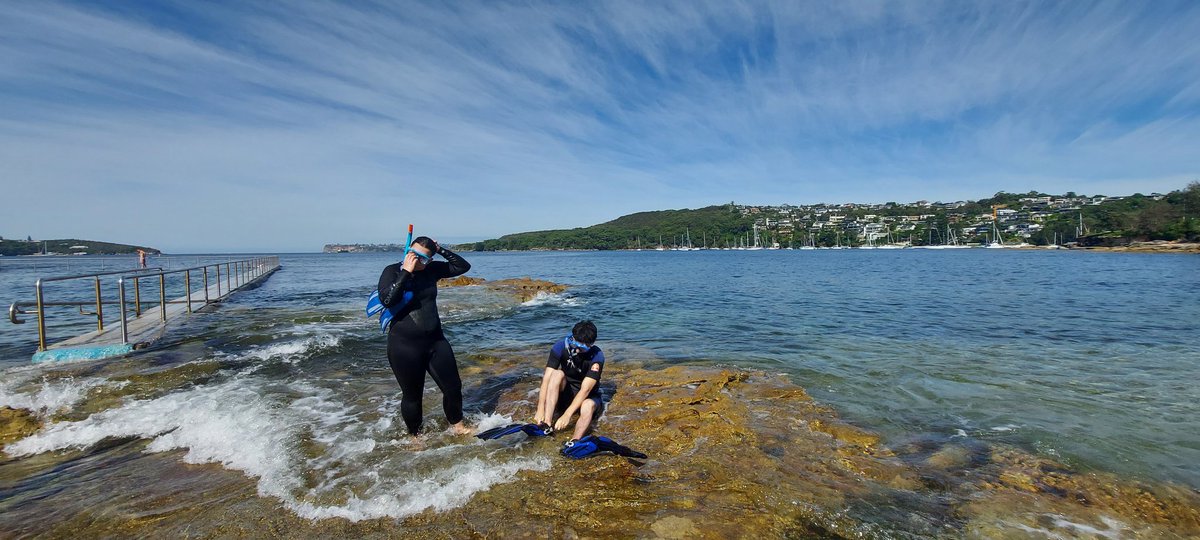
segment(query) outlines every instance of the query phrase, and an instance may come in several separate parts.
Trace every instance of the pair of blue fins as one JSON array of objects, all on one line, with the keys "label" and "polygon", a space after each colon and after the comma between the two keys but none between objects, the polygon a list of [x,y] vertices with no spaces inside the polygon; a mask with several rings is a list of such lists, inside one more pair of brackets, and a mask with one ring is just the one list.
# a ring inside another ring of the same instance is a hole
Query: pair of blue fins
[{"label": "pair of blue fins", "polygon": [[[646,459],[647,455],[624,446],[606,437],[595,435],[589,435],[577,440],[572,440],[565,443],[561,451],[564,456],[573,459],[580,459],[604,452],[610,452],[618,456]],[[522,432],[531,437],[549,436],[553,431],[551,427],[545,424],[522,423],[514,423],[486,430],[476,435],[480,439],[488,440],[497,439],[515,433]]]}]

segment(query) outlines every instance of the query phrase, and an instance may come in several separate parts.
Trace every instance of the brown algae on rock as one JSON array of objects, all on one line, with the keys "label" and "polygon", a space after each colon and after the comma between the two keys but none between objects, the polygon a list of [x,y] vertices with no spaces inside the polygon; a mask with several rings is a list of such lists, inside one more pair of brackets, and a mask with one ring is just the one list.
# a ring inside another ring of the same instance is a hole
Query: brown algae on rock
[{"label": "brown algae on rock", "polygon": [[[463,506],[443,511],[428,510],[408,517],[350,521],[340,518],[306,520],[287,510],[279,499],[256,495],[252,480],[216,465],[184,465],[169,453],[148,460],[181,483],[170,494],[130,486],[124,508],[138,509],[80,514],[45,532],[51,536],[96,535],[303,536],[441,538],[487,537],[506,538],[880,538],[897,537],[952,538],[1092,537],[1183,538],[1200,536],[1200,500],[1194,491],[1178,486],[1141,484],[1098,473],[1078,473],[1061,464],[1014,448],[953,440],[890,447],[878,435],[841,420],[833,410],[818,403],[786,376],[720,366],[678,365],[652,370],[631,359],[612,366],[604,378],[613,391],[608,411],[596,431],[649,455],[644,461],[605,455],[573,462],[556,454],[566,434],[496,445],[494,452],[516,452],[551,457],[551,468],[518,472],[515,480],[477,493]],[[517,419],[532,418],[534,403],[528,396],[541,377],[528,352],[494,352],[461,358],[465,389],[495,396],[495,413]],[[332,451],[306,435],[295,443],[309,460]],[[142,390],[179,384],[174,374]],[[100,392],[91,397],[104,401],[113,397]],[[297,470],[307,484],[318,481]],[[425,412],[436,414],[436,402]]]},{"label": "brown algae on rock", "polygon": [[5,406],[0,406],[0,446],[22,439],[40,430],[43,422],[32,412],[24,409],[16,409]]},{"label": "brown algae on rock", "polygon": [[543,280],[538,280],[527,277],[514,278],[489,281],[482,278],[467,276],[461,276],[443,281],[438,284],[445,287],[468,286],[483,286],[494,291],[513,295],[521,302],[529,301],[536,297],[538,293],[555,294],[565,291],[568,286]]}]

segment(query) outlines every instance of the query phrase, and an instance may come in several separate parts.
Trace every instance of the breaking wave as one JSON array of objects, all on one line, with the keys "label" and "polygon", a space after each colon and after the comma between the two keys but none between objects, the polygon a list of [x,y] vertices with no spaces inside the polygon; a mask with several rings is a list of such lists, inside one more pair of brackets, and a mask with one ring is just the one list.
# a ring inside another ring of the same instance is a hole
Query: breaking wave
[{"label": "breaking wave", "polygon": [[[476,493],[498,483],[511,481],[520,470],[546,470],[551,464],[546,456],[522,457],[496,451],[479,441],[413,450],[393,438],[397,435],[387,414],[372,422],[360,419],[361,410],[337,400],[332,390],[295,382],[276,392],[269,381],[252,375],[147,400],[132,401],[80,421],[49,424],[39,432],[5,447],[5,452],[15,457],[69,449],[85,449],[107,438],[149,438],[146,453],[187,450],[181,459],[188,464],[215,463],[257,479],[258,494],[278,498],[297,515],[310,519],[343,518],[355,521],[382,517],[401,518],[429,509],[445,510],[463,505]],[[480,425],[500,424],[509,420],[496,415],[480,419]],[[378,411],[394,413],[395,403],[384,399]],[[313,487],[305,481],[314,478],[322,479]]]}]

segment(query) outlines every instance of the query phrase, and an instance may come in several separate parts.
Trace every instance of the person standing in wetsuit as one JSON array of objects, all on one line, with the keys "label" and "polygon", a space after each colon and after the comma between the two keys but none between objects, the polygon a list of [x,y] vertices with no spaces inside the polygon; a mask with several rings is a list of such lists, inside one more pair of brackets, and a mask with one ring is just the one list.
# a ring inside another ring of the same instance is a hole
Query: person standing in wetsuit
[{"label": "person standing in wetsuit", "polygon": [[[595,343],[597,336],[597,327],[590,321],[581,321],[573,327],[571,335],[555,342],[551,349],[539,391],[537,411],[533,423],[552,425],[554,430],[560,431],[568,427],[574,414],[579,413],[572,440],[584,438],[595,419],[600,417],[604,409],[604,403],[598,386],[605,360],[603,353]],[[553,420],[559,414],[557,422]]]},{"label": "person standing in wetsuit", "polygon": [[[430,374],[443,394],[443,408],[447,420],[456,434],[466,434],[471,432],[463,423],[462,400],[462,385],[453,351],[443,333],[436,302],[438,280],[465,274],[471,265],[463,258],[438,244],[428,237],[422,236],[414,240],[404,260],[386,267],[380,276],[378,290],[381,303],[389,309],[402,303],[406,292],[412,292],[411,298],[395,316],[388,330],[387,355],[392,370],[402,390],[401,412],[409,434],[417,436],[422,424],[422,398],[426,372]],[[443,256],[446,262],[432,260],[435,254]]]}]

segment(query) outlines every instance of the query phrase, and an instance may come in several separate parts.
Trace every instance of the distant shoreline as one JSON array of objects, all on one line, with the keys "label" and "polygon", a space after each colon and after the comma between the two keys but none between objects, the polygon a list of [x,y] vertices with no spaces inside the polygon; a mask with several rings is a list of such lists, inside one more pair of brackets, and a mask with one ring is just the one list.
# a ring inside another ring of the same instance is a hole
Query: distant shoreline
[{"label": "distant shoreline", "polygon": [[21,240],[6,240],[0,239],[0,255],[9,257],[44,256],[113,255],[136,255],[139,250],[143,251],[150,255],[162,254],[160,250],[151,247],[108,242],[69,238],[71,239]]},{"label": "distant shoreline", "polygon": [[1193,254],[1200,253],[1200,243],[1190,243],[1158,241],[1153,241],[1149,242],[1136,242],[1123,246],[1099,247],[1086,247],[1072,248],[1072,250],[1081,251],[1122,252],[1143,253],[1188,253]]},{"label": "distant shoreline", "polygon": [[[1060,246],[1058,250],[1067,251],[1090,252],[1158,253],[1175,253],[1200,254],[1200,243],[1182,243],[1162,241],[1150,241],[1146,242],[1134,242],[1130,244],[1121,246],[1098,246],[1074,247]],[[601,251],[624,252],[635,252],[640,250],[632,249],[617,249],[613,250],[595,249],[562,249],[541,248],[522,250],[490,250],[474,251],[467,249],[461,249],[462,253],[527,253],[550,252],[597,252]],[[1052,250],[1047,246],[1030,245],[1018,247],[1014,246],[1003,248],[1009,250],[1032,251],[1047,251]],[[737,250],[710,248],[701,251],[787,251],[787,249]],[[652,248],[644,248],[639,251],[653,252],[659,250]],[[985,249],[984,246],[973,246],[969,249]],[[817,250],[837,250],[834,248],[817,248]],[[908,247],[902,249],[924,249],[921,247]],[[858,250],[858,248],[849,247],[841,250]],[[675,251],[667,248],[664,252]]]}]

